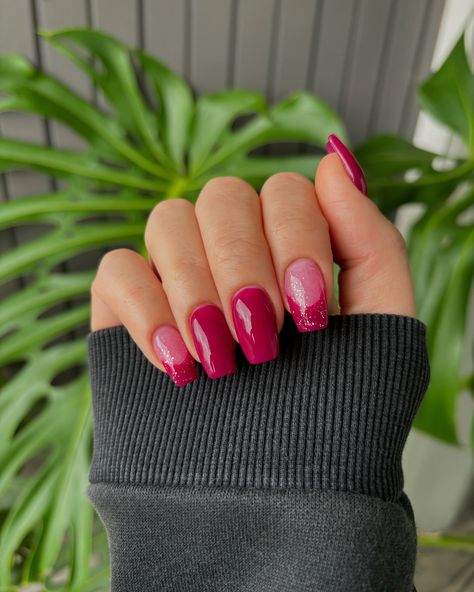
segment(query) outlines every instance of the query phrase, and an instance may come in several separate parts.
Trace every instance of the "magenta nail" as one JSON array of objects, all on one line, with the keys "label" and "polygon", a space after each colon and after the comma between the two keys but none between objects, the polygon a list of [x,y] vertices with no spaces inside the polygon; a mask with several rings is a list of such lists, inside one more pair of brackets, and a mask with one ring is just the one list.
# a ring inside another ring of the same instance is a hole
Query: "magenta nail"
[{"label": "magenta nail", "polygon": [[341,140],[334,133],[328,136],[328,141],[326,145],[327,152],[330,153],[335,152],[340,158],[349,176],[354,184],[360,191],[366,195],[368,194],[367,182],[362,168],[353,154]]},{"label": "magenta nail", "polygon": [[178,386],[183,386],[193,381],[198,377],[196,365],[194,359],[189,352],[179,332],[175,327],[164,325],[156,329],[152,336],[152,343],[154,351],[162,363],[167,373]]},{"label": "magenta nail", "polygon": [[300,332],[307,332],[326,328],[328,324],[328,310],[324,278],[318,265],[312,260],[308,258],[299,258],[288,266],[285,273],[284,285],[290,311],[297,327]]},{"label": "magenta nail", "polygon": [[275,359],[279,352],[279,344],[276,320],[272,302],[264,289],[254,286],[249,286],[239,289],[232,298],[232,313],[234,325],[240,345],[246,357],[251,364],[261,363]]},{"label": "magenta nail", "polygon": [[193,312],[190,319],[191,329],[195,346],[200,360],[207,375],[211,378],[218,378],[232,373],[236,370],[235,349],[235,342],[229,329],[225,317],[220,308],[215,305],[209,304],[204,304],[196,308]]}]

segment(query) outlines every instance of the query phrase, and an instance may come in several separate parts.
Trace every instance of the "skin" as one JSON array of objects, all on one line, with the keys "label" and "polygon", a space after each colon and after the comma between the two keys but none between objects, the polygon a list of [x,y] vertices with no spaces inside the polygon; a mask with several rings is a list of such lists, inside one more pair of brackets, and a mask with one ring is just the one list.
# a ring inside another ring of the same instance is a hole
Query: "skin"
[{"label": "skin", "polygon": [[[174,199],[158,203],[149,216],[145,231],[145,242],[149,256],[147,260],[132,250],[118,249],[108,252],[102,259],[91,287],[91,331],[124,325],[137,345],[152,364],[164,371],[150,344],[153,331],[162,324],[172,325],[179,330],[192,356],[199,362],[190,329],[189,318],[193,310],[201,304],[210,303],[219,306],[223,311],[233,337],[238,342],[231,315],[231,298],[242,286],[257,285],[266,289],[274,306],[279,331],[283,323],[285,309],[289,311],[284,289],[284,276],[287,265],[301,257],[309,257],[318,263],[324,275],[330,314],[387,313],[416,317],[415,298],[404,238],[396,227],[385,217],[374,203],[354,186],[337,155],[329,154],[323,158],[317,169],[314,184],[300,174],[285,172],[275,174],[266,181],[259,195],[250,185],[237,177],[216,177],[204,186],[195,205],[183,199]],[[339,303],[334,298],[333,260],[341,267],[339,278]]]}]

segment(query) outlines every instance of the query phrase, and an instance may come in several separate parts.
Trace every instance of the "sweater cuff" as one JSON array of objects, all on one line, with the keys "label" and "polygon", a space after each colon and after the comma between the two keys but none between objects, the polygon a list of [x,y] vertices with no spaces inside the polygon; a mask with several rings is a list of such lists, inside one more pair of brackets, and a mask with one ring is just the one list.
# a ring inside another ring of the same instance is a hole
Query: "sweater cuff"
[{"label": "sweater cuff", "polygon": [[212,486],[267,489],[282,488],[352,491],[391,500],[397,500],[403,490],[402,453],[410,427],[430,380],[425,323],[412,317],[393,314],[330,315],[327,329],[306,333],[298,332],[291,317],[287,314],[280,336],[280,355],[275,361],[251,366],[237,347],[237,371],[231,375],[213,380],[199,367],[199,379],[183,387],[177,387],[169,377],[148,361],[122,326],[99,330],[88,334],[89,366],[94,416],[94,449],[89,481],[164,486]]}]

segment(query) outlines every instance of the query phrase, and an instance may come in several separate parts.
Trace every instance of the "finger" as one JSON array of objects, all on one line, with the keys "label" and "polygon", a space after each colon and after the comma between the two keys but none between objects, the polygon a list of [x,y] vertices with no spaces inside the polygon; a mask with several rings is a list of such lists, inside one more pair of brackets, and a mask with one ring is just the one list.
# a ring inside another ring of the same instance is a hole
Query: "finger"
[{"label": "finger", "polygon": [[206,254],[227,321],[234,337],[238,340],[247,359],[254,364],[271,360],[278,356],[278,332],[283,323],[284,310],[268,245],[264,234],[260,201],[259,196],[250,185],[237,177],[218,177],[207,183],[199,195],[196,205],[196,214]]},{"label": "finger", "polygon": [[91,331],[95,331],[122,325],[120,320],[112,311],[97,295],[92,289],[91,291],[91,318],[90,327]]},{"label": "finger", "polygon": [[326,328],[328,323],[328,302],[333,296],[333,261],[327,221],[322,214],[317,201],[314,186],[307,178],[296,173],[283,172],[274,175],[267,180],[263,186],[260,194],[262,205],[265,233],[271,252],[283,300],[287,309],[292,315],[299,331],[304,332]]},{"label": "finger", "polygon": [[119,324],[124,325],[135,343],[152,364],[167,373],[178,386],[182,386],[196,379],[197,373],[196,365],[185,344],[178,330],[161,284],[144,258],[137,253],[128,249],[117,249],[107,253],[100,262],[96,276],[91,287],[93,302],[93,310],[99,310],[99,318],[93,318],[92,325],[95,329],[101,327],[105,305],[110,311],[111,315],[119,320]]},{"label": "finger", "polygon": [[[340,154],[329,154],[323,158],[317,170],[315,185],[320,207],[328,223],[334,259],[340,265],[339,282],[339,300],[342,314],[367,313],[390,313],[411,316],[416,316],[415,298],[404,238],[400,232],[382,213],[373,201],[355,187],[344,167],[358,166],[356,161],[346,160],[346,166],[342,163]],[[355,179],[361,175],[354,174]]]},{"label": "finger", "polygon": [[162,281],[162,285],[178,327],[190,352],[201,362],[209,378],[218,378],[234,372],[236,368],[235,351],[235,342],[229,330],[206,256],[193,206],[189,201],[182,199],[171,199],[159,203],[150,214],[145,231],[145,241],[149,255]]}]

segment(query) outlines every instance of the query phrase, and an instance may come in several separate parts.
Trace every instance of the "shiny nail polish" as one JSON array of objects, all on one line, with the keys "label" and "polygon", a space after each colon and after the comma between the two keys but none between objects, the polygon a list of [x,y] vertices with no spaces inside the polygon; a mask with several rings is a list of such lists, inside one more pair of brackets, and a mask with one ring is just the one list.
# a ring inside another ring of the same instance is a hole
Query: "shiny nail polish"
[{"label": "shiny nail polish", "polygon": [[189,352],[179,332],[175,327],[164,325],[157,328],[152,335],[152,343],[154,351],[162,363],[166,371],[177,386],[183,386],[193,381],[198,377],[196,364],[194,359]]},{"label": "shiny nail polish", "polygon": [[326,328],[328,324],[328,308],[327,304],[324,278],[319,267],[311,258],[299,258],[288,266],[285,273],[284,285],[290,311],[297,327],[300,332],[307,332]]},{"label": "shiny nail polish", "polygon": [[328,141],[326,145],[327,152],[330,153],[334,152],[338,154],[349,176],[354,184],[360,191],[366,195],[368,190],[365,175],[360,165],[353,154],[341,140],[334,134],[332,134],[328,137]]},{"label": "shiny nail polish", "polygon": [[204,304],[196,308],[193,312],[190,318],[191,329],[194,343],[200,360],[207,375],[211,378],[218,378],[232,373],[236,370],[235,349],[235,342],[229,329],[224,315],[218,306],[211,304]]},{"label": "shiny nail polish", "polygon": [[256,286],[247,286],[238,290],[232,298],[232,313],[234,325],[240,345],[246,357],[251,364],[255,364],[273,360],[278,356],[279,344],[276,319],[272,303],[265,290]]}]

